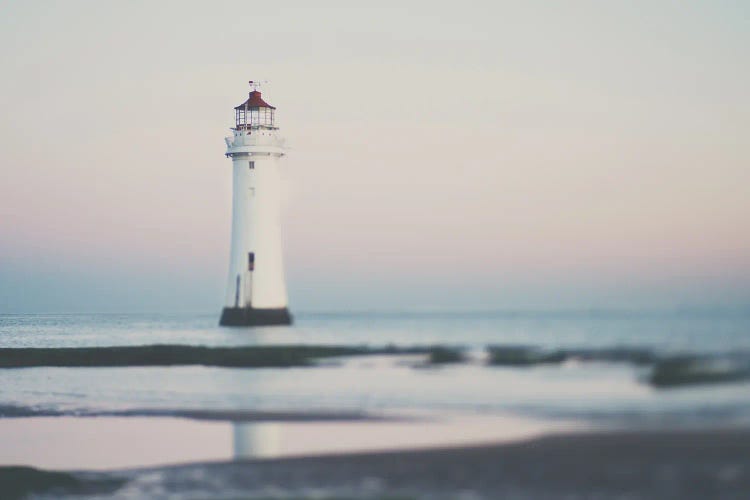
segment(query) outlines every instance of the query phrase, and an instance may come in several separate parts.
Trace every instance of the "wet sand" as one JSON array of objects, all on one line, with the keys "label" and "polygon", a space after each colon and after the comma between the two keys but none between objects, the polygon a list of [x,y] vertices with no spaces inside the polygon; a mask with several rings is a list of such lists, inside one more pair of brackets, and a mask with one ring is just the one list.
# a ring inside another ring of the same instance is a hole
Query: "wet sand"
[{"label": "wet sand", "polygon": [[46,491],[55,495],[107,491],[116,497],[237,498],[565,498],[745,499],[750,489],[750,430],[720,431],[632,432],[557,435],[509,444],[410,451],[348,454],[332,456],[205,463],[166,467],[95,473],[74,473],[51,477],[44,472],[25,469],[22,473],[5,468],[0,469],[0,482],[6,492]]}]

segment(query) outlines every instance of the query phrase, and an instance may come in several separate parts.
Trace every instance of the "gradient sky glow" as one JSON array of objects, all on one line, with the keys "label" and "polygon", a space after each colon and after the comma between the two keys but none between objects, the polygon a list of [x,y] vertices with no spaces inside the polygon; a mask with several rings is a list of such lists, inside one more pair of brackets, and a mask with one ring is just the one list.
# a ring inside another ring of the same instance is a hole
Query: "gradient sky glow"
[{"label": "gradient sky glow", "polygon": [[388,2],[256,2],[160,2],[0,1],[0,176],[0,312],[220,310],[225,282],[230,230],[231,164],[223,155],[233,107],[245,99],[248,79],[268,80],[263,96],[278,109],[277,119],[291,149],[283,167],[289,194],[284,210],[285,257],[292,310],[637,307],[750,305],[750,4],[739,1],[600,1]]}]

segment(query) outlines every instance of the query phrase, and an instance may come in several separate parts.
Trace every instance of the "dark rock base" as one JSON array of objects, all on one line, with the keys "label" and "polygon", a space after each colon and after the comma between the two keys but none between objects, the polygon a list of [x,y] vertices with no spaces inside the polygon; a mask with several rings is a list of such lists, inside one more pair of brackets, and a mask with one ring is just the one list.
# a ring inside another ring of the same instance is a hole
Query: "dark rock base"
[{"label": "dark rock base", "polygon": [[292,324],[292,316],[287,308],[271,309],[235,308],[224,308],[219,322],[220,326],[260,326],[283,325],[288,325]]}]

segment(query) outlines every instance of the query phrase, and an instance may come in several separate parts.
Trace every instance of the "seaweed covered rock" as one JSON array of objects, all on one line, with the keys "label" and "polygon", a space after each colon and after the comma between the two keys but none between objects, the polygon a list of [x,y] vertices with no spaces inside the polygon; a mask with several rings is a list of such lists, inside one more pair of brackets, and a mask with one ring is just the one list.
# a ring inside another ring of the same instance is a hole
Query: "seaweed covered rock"
[{"label": "seaweed covered rock", "polygon": [[459,348],[440,346],[436,346],[429,349],[429,364],[444,364],[459,363],[465,360],[464,352]]},{"label": "seaweed covered rock", "polygon": [[738,357],[718,356],[708,357],[682,356],[661,360],[654,365],[649,381],[654,386],[663,388],[699,384],[730,382],[745,380],[750,380],[750,359]]},{"label": "seaweed covered rock", "polygon": [[503,366],[527,366],[540,364],[559,363],[565,361],[566,355],[560,351],[547,352],[537,348],[522,346],[488,346],[487,350],[489,355],[489,364]]}]

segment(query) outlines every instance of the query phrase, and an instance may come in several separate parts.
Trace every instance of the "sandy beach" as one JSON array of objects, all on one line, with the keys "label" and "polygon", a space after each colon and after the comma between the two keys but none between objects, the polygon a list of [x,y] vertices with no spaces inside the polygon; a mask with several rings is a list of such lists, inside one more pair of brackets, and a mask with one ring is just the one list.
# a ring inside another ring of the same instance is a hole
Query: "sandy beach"
[{"label": "sandy beach", "polygon": [[217,462],[96,473],[82,472],[54,474],[34,469],[0,468],[3,490],[14,499],[32,493],[57,497],[102,494],[118,497],[166,498],[172,496],[183,498],[533,498],[742,499],[750,489],[750,430],[727,430],[723,431],[621,432],[556,435],[509,444],[393,452],[345,454],[333,456]]}]

